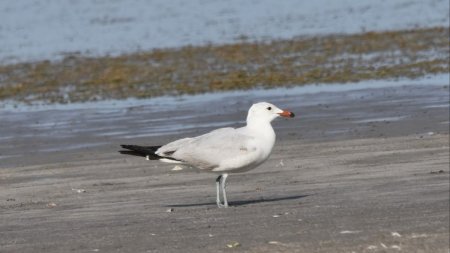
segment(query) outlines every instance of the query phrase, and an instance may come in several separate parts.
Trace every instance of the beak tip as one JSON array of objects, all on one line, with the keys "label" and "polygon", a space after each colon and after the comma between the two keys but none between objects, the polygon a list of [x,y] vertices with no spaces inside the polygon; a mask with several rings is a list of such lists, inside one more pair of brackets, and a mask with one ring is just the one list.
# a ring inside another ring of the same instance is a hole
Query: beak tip
[{"label": "beak tip", "polygon": [[278,113],[280,116],[288,118],[294,118],[295,116],[296,115],[292,112],[286,110],[280,113]]}]

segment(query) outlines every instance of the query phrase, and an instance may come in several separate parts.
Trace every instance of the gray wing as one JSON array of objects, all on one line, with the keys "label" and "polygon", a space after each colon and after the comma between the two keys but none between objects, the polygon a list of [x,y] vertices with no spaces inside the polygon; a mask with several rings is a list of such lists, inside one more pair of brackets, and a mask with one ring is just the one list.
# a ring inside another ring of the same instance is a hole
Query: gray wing
[{"label": "gray wing", "polygon": [[157,150],[156,154],[162,156],[174,158],[183,161],[200,169],[211,170],[215,169],[224,161],[231,159],[239,159],[239,157],[244,157],[255,151],[253,147],[253,142],[254,138],[234,128],[222,128],[197,137],[181,139],[168,144]]}]

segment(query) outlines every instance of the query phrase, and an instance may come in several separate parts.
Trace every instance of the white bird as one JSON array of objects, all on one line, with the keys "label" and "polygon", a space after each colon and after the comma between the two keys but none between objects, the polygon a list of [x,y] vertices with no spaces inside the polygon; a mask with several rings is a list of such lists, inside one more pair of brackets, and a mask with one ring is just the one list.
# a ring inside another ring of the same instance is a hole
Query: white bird
[{"label": "white bird", "polygon": [[[239,128],[221,128],[196,137],[185,138],[174,141],[162,146],[151,146],[121,145],[122,148],[128,149],[119,151],[119,153],[146,157],[149,160],[159,160],[163,162],[188,164],[202,171],[218,173],[219,175],[216,180],[216,200],[218,207],[228,207],[228,203],[226,195],[226,180],[229,173],[236,173],[248,171],[255,168],[267,160],[271,152],[275,142],[275,133],[271,125],[271,121],[280,116],[290,118],[295,117],[294,113],[286,110],[282,110],[272,104],[265,102],[261,102],[252,105],[249,109],[246,122],[246,126]],[[223,199],[223,205],[220,199],[220,190],[222,191]]]}]

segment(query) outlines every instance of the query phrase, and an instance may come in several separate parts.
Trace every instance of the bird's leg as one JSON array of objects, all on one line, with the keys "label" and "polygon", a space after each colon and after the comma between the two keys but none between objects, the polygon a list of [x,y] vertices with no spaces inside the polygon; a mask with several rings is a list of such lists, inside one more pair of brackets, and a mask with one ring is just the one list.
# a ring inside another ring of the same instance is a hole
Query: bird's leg
[{"label": "bird's leg", "polygon": [[222,191],[224,202],[223,207],[228,207],[228,204],[226,194],[226,180],[228,176],[228,174],[224,173],[226,174],[222,174],[222,178],[221,183]]},{"label": "bird's leg", "polygon": [[217,193],[216,197],[216,201],[217,205],[219,208],[223,206],[222,205],[220,199],[220,190],[221,186],[220,188],[222,177],[222,175],[219,175],[216,180],[216,193]]}]

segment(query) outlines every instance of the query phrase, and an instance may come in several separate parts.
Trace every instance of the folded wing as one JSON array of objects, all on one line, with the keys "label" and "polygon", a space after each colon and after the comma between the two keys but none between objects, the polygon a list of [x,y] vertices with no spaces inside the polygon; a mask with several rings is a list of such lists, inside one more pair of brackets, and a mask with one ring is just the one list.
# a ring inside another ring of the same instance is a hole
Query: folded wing
[{"label": "folded wing", "polygon": [[238,129],[230,128],[222,128],[200,136],[192,138],[187,138],[178,140],[163,146],[156,151],[157,155],[183,161],[200,169],[207,170],[214,170],[229,169],[234,166],[241,167],[253,162],[257,154],[257,150],[254,144],[254,138],[244,133]]}]

